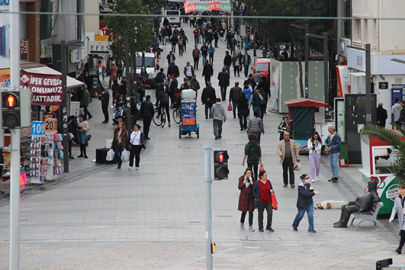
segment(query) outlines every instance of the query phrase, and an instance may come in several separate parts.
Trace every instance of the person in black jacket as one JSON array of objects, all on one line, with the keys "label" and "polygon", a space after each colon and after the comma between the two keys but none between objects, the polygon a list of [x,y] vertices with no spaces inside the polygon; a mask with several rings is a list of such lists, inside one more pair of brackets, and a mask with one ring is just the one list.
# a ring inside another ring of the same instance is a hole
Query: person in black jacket
[{"label": "person in black jacket", "polygon": [[205,60],[205,63],[204,63],[202,76],[204,76],[206,85],[208,88],[208,83],[211,82],[211,78],[213,75],[213,68],[211,64],[210,65],[208,60]]},{"label": "person in black jacket", "polygon": [[140,116],[143,120],[144,126],[144,131],[145,139],[148,140],[150,139],[148,135],[149,135],[150,126],[151,122],[154,112],[154,107],[152,102],[150,101],[151,97],[152,96],[148,95],[147,94],[146,99],[143,103],[142,101],[140,112]]},{"label": "person in black jacket", "polygon": [[[212,87],[210,82],[206,82],[207,86],[208,87],[204,88],[202,93],[201,100],[203,105],[205,105],[205,114],[207,120],[209,115],[211,115],[211,108],[216,99],[215,89]],[[208,115],[208,109],[210,112]],[[208,60],[207,61],[208,63]],[[211,116],[210,117],[211,119]]]},{"label": "person in black jacket", "polygon": [[109,115],[108,110],[109,100],[110,96],[107,90],[106,88],[100,98],[101,103],[102,107],[102,109],[105,119],[102,123],[104,124],[108,124],[109,122]]},{"label": "person in black jacket", "polygon": [[320,193],[318,191],[314,191],[309,182],[309,176],[306,174],[302,174],[299,178],[303,181],[298,185],[298,197],[297,204],[298,212],[296,216],[292,225],[294,231],[298,231],[298,226],[304,215],[307,211],[308,221],[309,225],[308,232],[313,233],[317,233],[314,229],[313,214],[314,213],[313,196]]},{"label": "person in black jacket", "polygon": [[376,118],[377,118],[377,122],[376,124],[382,128],[385,128],[386,122],[387,116],[388,118],[387,109],[386,111],[383,107],[383,103],[381,102],[378,103]]},{"label": "person in black jacket", "polygon": [[228,73],[229,79],[230,77],[230,67],[232,63],[232,58],[229,53],[228,51],[224,52],[226,53],[226,56],[224,58],[224,66],[226,69],[226,70]]},{"label": "person in black jacket", "polygon": [[226,99],[226,94],[227,88],[229,85],[229,75],[226,71],[226,68],[224,67],[223,66],[222,71],[218,75],[219,84],[221,92],[222,100],[225,101]]},{"label": "person in black jacket", "polygon": [[169,65],[167,73],[169,75],[175,75],[176,77],[176,78],[180,76],[179,69],[177,65],[175,65],[175,61],[174,61]]},{"label": "person in black jacket", "polygon": [[163,106],[165,109],[168,121],[168,125],[169,127],[171,126],[170,122],[170,118],[169,101],[169,96],[167,92],[166,91],[162,91],[158,94],[157,98],[157,102],[159,105],[159,114],[160,116],[161,112]]}]

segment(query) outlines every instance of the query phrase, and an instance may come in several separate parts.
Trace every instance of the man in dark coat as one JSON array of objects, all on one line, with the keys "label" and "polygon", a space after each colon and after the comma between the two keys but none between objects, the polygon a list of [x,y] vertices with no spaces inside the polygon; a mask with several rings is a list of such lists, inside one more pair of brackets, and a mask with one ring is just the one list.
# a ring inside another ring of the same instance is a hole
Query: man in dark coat
[{"label": "man in dark coat", "polygon": [[[205,105],[205,113],[206,119],[208,119],[208,115],[211,115],[211,108],[216,99],[215,89],[212,87],[210,82],[206,82],[207,86],[203,90],[201,98],[202,104]],[[208,114],[208,110],[210,111]]]},{"label": "man in dark coat", "polygon": [[110,96],[107,89],[105,89],[101,97],[100,98],[102,106],[102,109],[105,119],[102,123],[104,124],[108,124],[109,120],[109,115],[108,110],[109,100]]},{"label": "man in dark coat", "polygon": [[222,100],[225,101],[226,99],[226,92],[227,88],[229,85],[229,75],[226,71],[226,69],[227,68],[223,67],[221,72],[218,75],[219,84],[221,92]]},{"label": "man in dark coat", "polygon": [[386,120],[388,116],[387,112],[383,107],[383,103],[379,101],[377,109],[377,116],[376,114],[377,121],[377,126],[380,126],[381,128],[385,128],[386,122]]},{"label": "man in dark coat", "polygon": [[179,69],[177,65],[176,66],[174,61],[169,65],[168,69],[167,74],[172,76],[175,75],[177,76],[175,77],[179,77],[180,73],[179,74]]},{"label": "man in dark coat", "polygon": [[229,53],[228,51],[224,52],[226,53],[226,56],[224,58],[224,66],[226,69],[226,70],[228,73],[229,79],[230,77],[230,67],[232,63],[232,58]]},{"label": "man in dark coat", "polygon": [[154,106],[152,102],[150,101],[151,97],[152,96],[148,95],[147,94],[146,99],[143,103],[142,101],[140,112],[140,116],[143,120],[144,126],[144,131],[145,139],[147,140],[151,139],[149,137],[149,133],[151,121],[154,113]]},{"label": "man in dark coat", "polygon": [[208,88],[208,82],[212,81],[211,80],[212,75],[213,77],[213,69],[212,65],[210,65],[208,60],[206,60],[204,64],[202,76],[204,76],[206,85]]},{"label": "man in dark coat", "polygon": [[176,58],[172,51],[171,50],[167,56],[168,64],[169,67],[171,63],[176,60]]}]

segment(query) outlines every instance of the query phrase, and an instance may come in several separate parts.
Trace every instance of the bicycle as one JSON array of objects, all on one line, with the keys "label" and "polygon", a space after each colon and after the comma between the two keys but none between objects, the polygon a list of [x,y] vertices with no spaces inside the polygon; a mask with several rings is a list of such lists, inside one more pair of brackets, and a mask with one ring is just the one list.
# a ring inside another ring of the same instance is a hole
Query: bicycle
[{"label": "bicycle", "polygon": [[180,124],[181,120],[181,115],[180,108],[176,108],[173,112],[173,118],[175,122],[175,123]]},{"label": "bicycle", "polygon": [[155,108],[153,116],[153,121],[156,126],[161,126],[163,128],[165,126],[166,120],[166,114],[165,109],[166,108],[162,107],[161,114],[159,114],[159,107]]}]

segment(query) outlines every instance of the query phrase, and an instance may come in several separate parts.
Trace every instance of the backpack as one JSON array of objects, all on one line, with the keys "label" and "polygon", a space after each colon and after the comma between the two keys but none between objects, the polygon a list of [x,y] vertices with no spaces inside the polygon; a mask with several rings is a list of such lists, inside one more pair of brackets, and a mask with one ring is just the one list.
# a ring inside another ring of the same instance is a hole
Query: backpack
[{"label": "backpack", "polygon": [[260,146],[254,142],[249,142],[248,156],[248,160],[251,160],[258,161],[260,157]]}]

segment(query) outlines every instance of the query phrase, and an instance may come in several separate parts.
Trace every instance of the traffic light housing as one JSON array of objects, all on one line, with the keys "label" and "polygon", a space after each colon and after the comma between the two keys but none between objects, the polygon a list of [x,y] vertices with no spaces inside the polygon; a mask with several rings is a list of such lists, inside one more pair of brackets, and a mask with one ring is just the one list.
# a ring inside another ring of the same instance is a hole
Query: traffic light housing
[{"label": "traffic light housing", "polygon": [[221,180],[228,179],[229,170],[228,169],[228,161],[229,157],[226,150],[222,150],[220,151],[214,151],[214,179],[217,180]]},{"label": "traffic light housing", "polygon": [[20,103],[20,92],[18,91],[3,91],[5,92],[1,92],[2,112],[2,129],[20,129],[21,127]]}]

